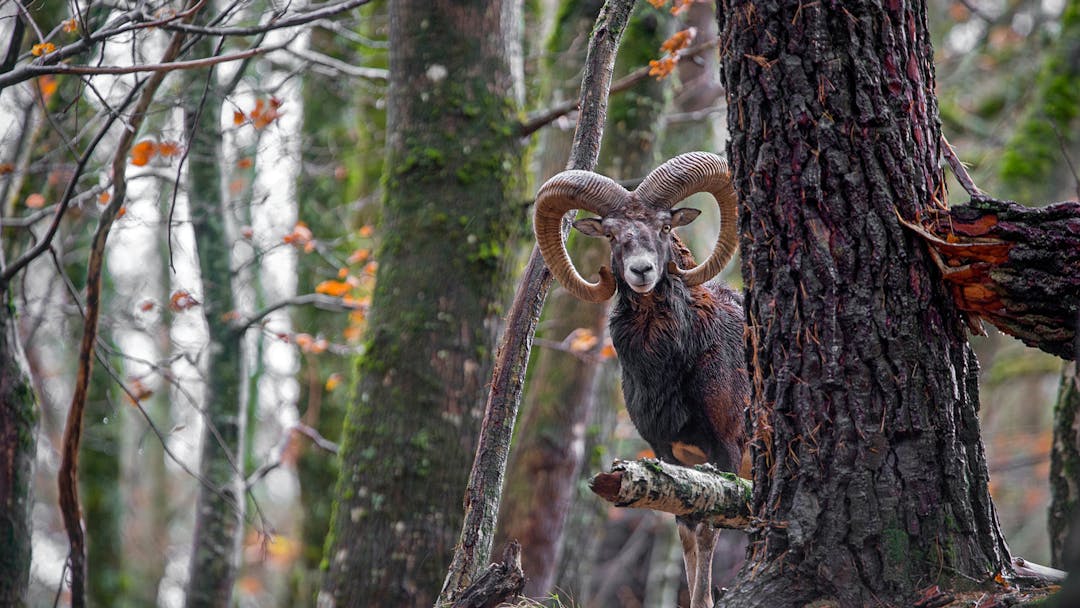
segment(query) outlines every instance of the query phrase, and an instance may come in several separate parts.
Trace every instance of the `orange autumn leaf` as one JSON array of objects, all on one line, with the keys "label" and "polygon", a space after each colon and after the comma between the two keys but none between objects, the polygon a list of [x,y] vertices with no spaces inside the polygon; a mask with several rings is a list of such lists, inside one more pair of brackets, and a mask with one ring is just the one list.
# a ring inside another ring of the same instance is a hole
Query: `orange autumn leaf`
[{"label": "orange autumn leaf", "polygon": [[24,203],[26,207],[34,209],[42,208],[45,204],[45,198],[42,194],[38,193],[31,193],[26,199]]},{"label": "orange autumn leaf", "polygon": [[153,389],[147,386],[138,378],[129,378],[127,386],[130,394],[129,399],[133,398],[136,403],[153,395],[154,391]]},{"label": "orange autumn leaf", "polygon": [[238,168],[243,169],[250,169],[253,165],[253,160],[249,157],[245,157],[238,160],[236,164]]},{"label": "orange autumn leaf", "polygon": [[15,168],[12,163],[2,163],[0,166],[0,175],[6,175],[14,172]]},{"label": "orange autumn leaf", "polygon": [[583,328],[577,328],[567,338],[570,351],[576,353],[583,353],[588,351],[594,347],[599,341],[597,336],[591,330]]},{"label": "orange autumn leaf", "polygon": [[142,140],[134,145],[131,150],[131,163],[136,166],[146,166],[157,152],[157,143],[151,140]]},{"label": "orange autumn leaf", "polygon": [[97,195],[97,201],[99,205],[106,205],[111,199],[111,194],[107,191],[103,191]]},{"label": "orange autumn leaf", "polygon": [[616,352],[613,345],[610,342],[605,344],[602,348],[600,352],[600,357],[603,359],[610,359],[616,357]]},{"label": "orange autumn leaf", "polygon": [[373,226],[369,225],[365,225],[360,228],[358,232],[360,237],[365,238],[369,238],[374,234],[374,230]]},{"label": "orange autumn leaf", "polygon": [[229,183],[229,190],[230,194],[237,195],[244,191],[247,185],[247,180],[240,178],[233,178]]},{"label": "orange autumn leaf", "polygon": [[77,31],[78,25],[76,19],[72,18],[63,23],[63,31],[66,33],[73,33]]},{"label": "orange autumn leaf", "polygon": [[294,227],[292,231],[283,237],[283,243],[298,246],[303,246],[307,251],[307,246],[313,241],[313,234],[304,221],[299,221]]},{"label": "orange autumn leaf", "polygon": [[348,265],[362,263],[368,260],[370,256],[370,249],[357,249],[351,254],[347,260]]},{"label": "orange autumn leaf", "polygon": [[179,312],[184,311],[199,305],[200,304],[187,290],[177,290],[170,296],[170,309],[174,312]]},{"label": "orange autumn leaf", "polygon": [[37,79],[37,85],[43,99],[48,101],[58,88],[58,82],[54,75],[44,75]]},{"label": "orange autumn leaf", "polygon": [[126,205],[125,207],[121,207],[117,212],[116,216],[116,220],[122,217],[126,214]]},{"label": "orange autumn leaf", "polygon": [[148,299],[140,303],[139,310],[143,312],[148,312],[154,308],[155,304],[154,300]]},{"label": "orange autumn leaf", "polygon": [[668,53],[674,53],[687,47],[696,35],[696,29],[692,27],[677,32],[668,38],[661,46],[661,51]]},{"label": "orange autumn leaf", "polygon": [[240,125],[245,122],[246,118],[245,114],[241,111],[234,111],[233,116],[233,125]]},{"label": "orange autumn leaf", "polygon": [[340,373],[332,373],[327,379],[325,383],[324,387],[327,392],[331,392],[337,388],[340,384],[342,380],[342,377]]},{"label": "orange autumn leaf", "polygon": [[653,7],[657,9],[661,8],[666,4],[667,0],[648,0],[649,4],[653,6]]},{"label": "orange autumn leaf", "polygon": [[655,453],[650,449],[643,449],[637,453],[637,458],[656,458]]},{"label": "orange autumn leaf", "polygon": [[332,280],[325,280],[317,285],[314,292],[335,297],[340,297],[348,293],[353,287],[347,282]]},{"label": "orange autumn leaf", "polygon": [[340,268],[337,274],[338,279],[345,279],[348,275],[348,269],[343,267],[344,268]]},{"label": "orange autumn leaf", "polygon": [[650,65],[649,76],[655,76],[657,80],[661,80],[672,73],[677,63],[677,59],[671,56],[667,56],[659,60],[650,60],[649,65]]},{"label": "orange autumn leaf", "polygon": [[31,54],[36,57],[51,53],[57,49],[54,44],[50,42],[44,42],[42,43],[34,44],[31,50]]},{"label": "orange autumn leaf", "polygon": [[370,261],[364,266],[363,271],[370,276],[374,276],[378,268],[378,263],[374,261]]},{"label": "orange autumn leaf", "polygon": [[295,334],[293,339],[295,344],[305,353],[314,354],[319,354],[325,351],[329,345],[328,341],[323,338],[316,338],[306,333]]},{"label": "orange autumn leaf", "polygon": [[158,145],[157,150],[158,154],[164,157],[169,157],[178,155],[182,151],[179,143],[175,141],[164,141]]},{"label": "orange autumn leaf", "polygon": [[677,15],[686,10],[689,6],[695,2],[701,0],[674,0],[671,12],[673,15]]}]

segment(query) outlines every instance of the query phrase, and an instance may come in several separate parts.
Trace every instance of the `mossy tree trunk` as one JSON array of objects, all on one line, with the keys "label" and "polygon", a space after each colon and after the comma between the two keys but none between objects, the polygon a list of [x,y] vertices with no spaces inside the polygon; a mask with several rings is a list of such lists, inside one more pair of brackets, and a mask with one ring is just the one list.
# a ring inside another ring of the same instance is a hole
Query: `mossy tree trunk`
[{"label": "mossy tree trunk", "polygon": [[[32,483],[36,444],[38,411],[36,398],[31,383],[28,364],[19,337],[15,310],[8,286],[1,286],[0,294],[4,301],[0,305],[0,402],[0,445],[4,446],[0,455],[0,532],[0,605],[18,607],[27,606],[31,555],[31,539]],[[3,254],[0,250],[0,267],[3,267]]]},{"label": "mossy tree trunk", "polygon": [[515,135],[520,99],[520,5],[517,1],[434,3],[423,0],[403,0],[390,3],[390,86],[387,104],[388,154],[377,280],[368,323],[365,353],[357,364],[358,381],[343,433],[341,470],[324,563],[328,569],[319,602],[331,606],[421,606],[434,604],[461,527],[461,502],[470,467],[498,316],[508,283],[503,262],[525,233],[522,144]]},{"label": "mossy tree trunk", "polygon": [[[542,336],[552,342],[563,342],[574,330],[586,330],[597,338],[596,344],[584,350],[547,348],[538,349],[526,386],[522,421],[510,459],[500,515],[498,547],[515,538],[522,544],[522,566],[527,576],[525,595],[539,598],[548,595],[556,587],[574,597],[584,597],[584,589],[576,589],[572,581],[556,581],[569,516],[579,497],[581,465],[587,459],[586,440],[596,406],[609,407],[596,401],[603,363],[600,356],[607,321],[606,306],[583,302],[561,289],[554,290],[545,307]],[[616,179],[630,179],[644,175],[656,165],[659,120],[665,104],[664,84],[651,79],[610,100],[605,138],[599,165],[602,172]],[[549,49],[551,60],[548,79],[559,86],[555,98],[575,97],[580,87],[572,78],[584,61],[585,38],[603,2],[563,2]],[[661,13],[643,4],[632,16],[622,40],[615,76],[634,70],[655,57],[666,33]],[[609,251],[602,242],[575,234],[571,233],[567,246],[582,268],[595,268],[608,263]],[[564,169],[570,146],[569,134],[545,131],[542,180]],[[589,542],[577,536],[575,553],[586,552]],[[595,429],[603,438],[611,429]]]},{"label": "mossy tree trunk", "polygon": [[937,583],[948,590],[985,580],[1008,567],[1009,556],[987,488],[988,472],[978,424],[977,363],[965,335],[964,322],[925,249],[902,228],[896,214],[909,218],[944,199],[932,49],[927,32],[925,4],[917,1],[802,4],[731,0],[720,3],[722,63],[729,104],[730,158],[740,199],[743,271],[747,283],[748,367],[752,380],[751,447],[754,464],[754,513],[764,524],[753,534],[748,559],[724,600],[727,606],[778,606],[831,598],[843,606],[908,605],[918,590]]},{"label": "mossy tree trunk", "polygon": [[[386,95],[384,90],[373,96],[367,87],[383,87],[383,83],[362,83],[359,95],[354,80],[334,80],[310,74],[304,82],[304,164],[319,169],[302,173],[297,191],[299,217],[321,241],[337,240],[367,249],[368,242],[358,244],[350,235],[361,225],[370,223],[377,211],[376,191],[383,164],[385,110],[376,107],[376,100]],[[314,605],[319,583],[319,568],[333,508],[332,491],[340,470],[338,458],[307,443],[296,463],[302,509],[302,554],[295,566],[291,606]],[[328,378],[348,376],[349,359],[325,354],[318,356],[302,356],[299,377],[302,386],[299,404],[302,421],[330,440],[338,442],[350,395],[346,380],[336,390],[326,390]],[[312,49],[329,55],[351,57],[365,67],[385,67],[387,49],[355,46],[330,33],[315,28],[311,34]],[[342,335],[346,326],[344,314],[297,306],[290,311],[296,331],[317,332],[334,339]],[[298,293],[311,293],[321,281],[329,278],[321,257],[306,255],[298,257]],[[361,33],[372,40],[384,35],[387,7],[380,3],[359,8]],[[335,253],[346,259],[351,252],[339,248]],[[358,209],[352,206],[353,201],[366,201]]]},{"label": "mossy tree trunk", "polygon": [[[228,313],[235,310],[231,262],[232,242],[225,223],[228,214],[223,197],[220,119],[223,95],[214,85],[214,77],[203,74],[203,78],[194,78],[188,89],[184,107],[186,132],[193,136],[189,144],[187,186],[190,215],[197,248],[202,288],[201,308],[206,319],[209,341],[204,351],[206,385],[199,471],[202,477],[211,487],[199,486],[189,580],[186,591],[187,608],[228,606],[231,600],[243,531],[245,500],[243,474],[238,468],[243,461],[246,408],[241,397],[242,370],[241,335],[230,325]],[[203,101],[206,78],[211,79]],[[212,49],[203,48],[208,56]]]}]

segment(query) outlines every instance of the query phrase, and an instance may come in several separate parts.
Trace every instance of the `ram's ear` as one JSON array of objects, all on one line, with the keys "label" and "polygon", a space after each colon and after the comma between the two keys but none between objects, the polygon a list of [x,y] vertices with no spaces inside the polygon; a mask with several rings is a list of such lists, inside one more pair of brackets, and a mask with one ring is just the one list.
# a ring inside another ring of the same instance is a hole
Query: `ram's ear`
[{"label": "ram's ear", "polygon": [[701,211],[693,208],[680,208],[671,210],[671,220],[670,225],[673,227],[677,227],[686,225],[694,221],[701,213]]},{"label": "ram's ear", "polygon": [[579,231],[587,236],[594,237],[604,237],[601,219],[597,218],[582,218],[573,222],[573,226]]}]

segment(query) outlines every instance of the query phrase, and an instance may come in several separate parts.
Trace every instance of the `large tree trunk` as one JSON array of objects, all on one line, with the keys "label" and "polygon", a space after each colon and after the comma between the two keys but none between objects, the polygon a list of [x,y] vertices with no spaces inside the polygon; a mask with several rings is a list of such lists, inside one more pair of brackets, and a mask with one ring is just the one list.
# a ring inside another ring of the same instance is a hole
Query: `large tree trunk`
[{"label": "large tree trunk", "polygon": [[752,455],[754,462],[754,514],[763,522],[753,536],[748,561],[724,601],[729,606],[778,606],[830,597],[844,606],[908,604],[917,590],[936,583],[948,589],[985,580],[1008,567],[1008,553],[987,488],[987,469],[978,426],[977,362],[967,342],[964,323],[925,248],[902,228],[896,214],[909,219],[928,206],[945,204],[932,57],[923,3],[915,1],[798,4],[773,1],[725,0],[719,12],[732,137],[729,150],[741,208],[743,271],[747,282],[748,364],[753,386]]},{"label": "large tree trunk", "polygon": [[520,103],[519,1],[444,3],[425,0],[404,0],[391,3],[386,190],[377,281],[369,318],[366,351],[358,363],[359,378],[343,435],[341,470],[326,556],[328,569],[319,603],[334,606],[420,606],[434,604],[462,522],[461,502],[470,467],[498,316],[507,281],[503,262],[526,226],[521,190],[523,174],[522,149],[514,128]]},{"label": "large tree trunk", "polygon": [[202,310],[206,319],[209,342],[205,350],[206,386],[199,474],[212,487],[199,486],[190,573],[186,594],[187,608],[229,606],[237,572],[245,506],[244,481],[241,472],[246,415],[240,389],[243,378],[240,334],[230,325],[228,313],[235,310],[231,262],[231,243],[226,228],[227,211],[222,195],[220,118],[223,99],[212,83],[203,102],[202,83],[190,85],[186,105],[186,131],[194,135],[188,158],[188,187],[191,221],[196,240],[202,284]]},{"label": "large tree trunk", "polygon": [[[26,605],[30,570],[31,543],[32,480],[36,445],[37,421],[37,404],[30,380],[27,361],[19,339],[14,306],[11,300],[11,292],[4,286],[0,291],[0,408],[0,454],[0,543],[3,549],[0,553],[0,605],[18,607]],[[0,251],[0,267],[3,267],[3,253]]]}]

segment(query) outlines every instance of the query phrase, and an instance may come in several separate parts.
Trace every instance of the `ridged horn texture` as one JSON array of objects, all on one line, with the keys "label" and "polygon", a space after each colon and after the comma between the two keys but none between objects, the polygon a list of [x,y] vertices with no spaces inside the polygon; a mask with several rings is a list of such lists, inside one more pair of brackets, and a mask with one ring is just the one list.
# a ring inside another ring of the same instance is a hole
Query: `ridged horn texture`
[{"label": "ridged horn texture", "polygon": [[714,154],[703,152],[690,152],[670,159],[647,176],[635,191],[635,195],[642,203],[657,208],[670,208],[691,195],[700,192],[707,192],[713,196],[719,206],[721,226],[718,237],[710,256],[701,264],[687,271],[671,264],[672,271],[682,276],[685,283],[689,286],[699,285],[717,275],[731,259],[737,249],[737,199],[731,180],[726,160]]},{"label": "ridged horn texture", "polygon": [[540,188],[536,200],[534,223],[534,231],[541,254],[554,276],[574,297],[591,302],[607,301],[616,291],[616,283],[611,271],[604,265],[599,270],[599,281],[594,284],[585,280],[575,269],[564,244],[561,233],[561,219],[569,210],[580,209],[592,212],[602,217],[626,201],[629,194],[624,188],[609,178],[588,171],[570,170],[555,175]]}]

